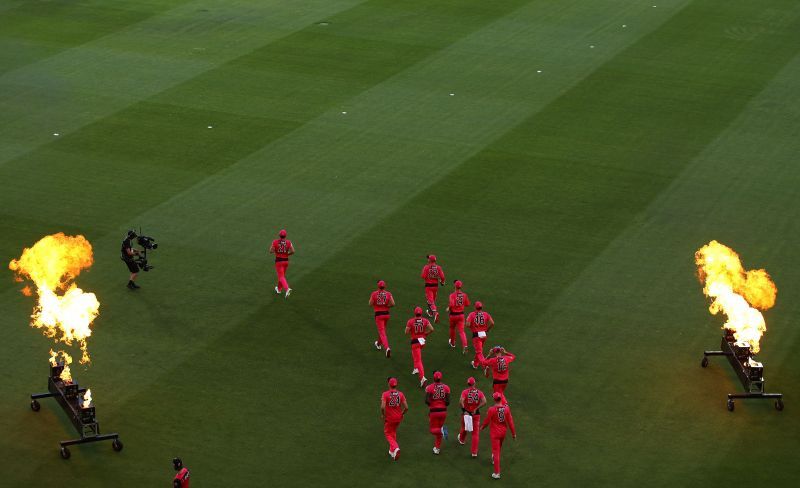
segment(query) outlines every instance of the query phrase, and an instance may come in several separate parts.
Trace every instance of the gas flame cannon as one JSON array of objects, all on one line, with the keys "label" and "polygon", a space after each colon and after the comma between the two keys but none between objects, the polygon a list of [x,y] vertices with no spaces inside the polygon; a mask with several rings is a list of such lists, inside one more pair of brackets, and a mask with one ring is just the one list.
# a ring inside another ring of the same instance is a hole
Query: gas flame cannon
[{"label": "gas flame cannon", "polygon": [[99,424],[95,417],[95,408],[91,403],[90,396],[86,398],[87,389],[79,386],[77,382],[65,381],[61,378],[65,365],[63,361],[54,361],[50,366],[50,374],[48,380],[48,393],[31,394],[30,408],[37,413],[41,407],[38,399],[52,397],[56,400],[70,419],[81,438],[60,442],[60,453],[62,458],[67,459],[71,456],[67,446],[108,440],[112,440],[112,448],[116,451],[122,451],[123,445],[117,433],[101,434]]},{"label": "gas flame cannon", "polygon": [[706,368],[709,362],[708,356],[726,356],[731,366],[739,378],[745,391],[744,393],[731,393],[727,395],[727,409],[732,412],[735,407],[734,399],[747,399],[752,398],[775,399],[775,409],[781,412],[784,407],[782,393],[764,393],[763,365],[754,359],[750,343],[743,341],[737,342],[734,336],[734,331],[725,328],[721,343],[721,351],[704,351],[704,356],[701,362],[701,367]]}]

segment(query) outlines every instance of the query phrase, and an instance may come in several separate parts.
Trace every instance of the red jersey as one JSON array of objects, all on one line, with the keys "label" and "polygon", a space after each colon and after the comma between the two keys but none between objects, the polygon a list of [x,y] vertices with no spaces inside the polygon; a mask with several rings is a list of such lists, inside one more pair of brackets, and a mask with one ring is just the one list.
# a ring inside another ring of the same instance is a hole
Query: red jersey
[{"label": "red jersey", "polygon": [[274,251],[277,261],[279,259],[283,261],[289,259],[289,252],[292,247],[291,241],[287,239],[275,239],[272,243],[271,249]]},{"label": "red jersey", "polygon": [[412,339],[425,338],[427,334],[426,331],[427,327],[430,325],[430,321],[423,317],[415,317],[408,320],[407,323],[407,327],[409,328]]},{"label": "red jersey", "polygon": [[389,308],[389,304],[393,301],[393,297],[391,293],[385,290],[377,290],[371,293],[370,302],[371,302],[375,312],[388,312],[390,307]]},{"label": "red jersey", "polygon": [[483,423],[482,428],[489,424],[491,437],[505,437],[507,428],[511,430],[512,435],[515,435],[515,428],[509,405],[503,405],[499,406],[495,405],[488,409],[487,416]]},{"label": "red jersey", "polygon": [[481,331],[485,332],[488,328],[488,323],[493,320],[489,313],[482,311],[474,311],[468,315],[467,322],[472,332],[476,333]]},{"label": "red jersey", "polygon": [[463,314],[465,308],[471,305],[468,296],[464,293],[460,291],[456,291],[449,295],[449,308],[451,314]]},{"label": "red jersey", "polygon": [[175,475],[173,483],[173,488],[190,488],[190,473],[188,469],[184,467]]},{"label": "red jersey", "polygon": [[403,418],[403,404],[405,401],[405,397],[403,393],[395,389],[386,390],[382,395],[382,400],[385,404],[385,420],[388,422],[400,422]]},{"label": "red jersey", "polygon": [[493,374],[493,380],[508,380],[509,374],[509,364],[515,360],[515,354],[507,353],[501,356],[497,356],[487,359],[482,362],[483,365],[491,367]]},{"label": "red jersey", "polygon": [[436,409],[447,409],[446,399],[446,395],[450,393],[450,388],[446,384],[433,382],[426,387],[425,392],[431,394],[431,401],[429,406],[431,410]]},{"label": "red jersey", "polygon": [[476,411],[485,398],[483,392],[473,386],[462,391],[461,398],[464,406],[464,409],[471,413],[476,412]]},{"label": "red jersey", "polygon": [[421,276],[424,280],[426,284],[437,285],[440,281],[444,283],[445,277],[443,270],[440,266],[435,263],[429,263],[423,267],[422,271]]}]

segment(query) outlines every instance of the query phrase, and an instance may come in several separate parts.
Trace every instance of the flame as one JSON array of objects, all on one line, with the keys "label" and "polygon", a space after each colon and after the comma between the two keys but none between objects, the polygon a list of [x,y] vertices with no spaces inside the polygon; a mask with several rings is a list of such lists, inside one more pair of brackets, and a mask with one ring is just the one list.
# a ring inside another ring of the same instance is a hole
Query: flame
[{"label": "flame", "polygon": [[745,271],[737,253],[730,248],[714,240],[695,253],[695,261],[698,268],[698,277],[704,285],[704,294],[713,300],[708,310],[714,315],[721,311],[728,317],[723,327],[732,330],[736,340],[749,343],[753,353],[758,353],[760,349],[759,341],[766,330],[765,320],[760,310],[767,310],[774,306],[778,288],[764,269]]},{"label": "flame", "polygon": [[91,393],[91,389],[87,389],[83,396],[83,399],[82,408],[86,408],[90,407],[92,399]]},{"label": "flame", "polygon": [[56,352],[51,349],[50,351],[50,357],[49,361],[52,366],[56,366],[59,362],[57,357],[61,356],[63,365],[64,365],[62,372],[58,377],[65,383],[72,383],[72,378],[69,365],[72,363],[72,358],[69,354],[64,351],[60,351]]},{"label": "flame", "polygon": [[[17,280],[30,279],[37,287],[38,302],[31,316],[31,326],[42,329],[44,335],[67,345],[78,344],[82,353],[80,364],[91,362],[86,341],[91,335],[91,324],[99,313],[99,303],[94,293],[86,293],[75,285],[74,281],[83,269],[88,269],[93,263],[92,246],[84,236],[67,236],[62,233],[45,236],[31,247],[24,249],[21,258],[9,262],[9,268],[15,272]],[[26,286],[22,291],[27,296],[30,292],[30,288]]]}]

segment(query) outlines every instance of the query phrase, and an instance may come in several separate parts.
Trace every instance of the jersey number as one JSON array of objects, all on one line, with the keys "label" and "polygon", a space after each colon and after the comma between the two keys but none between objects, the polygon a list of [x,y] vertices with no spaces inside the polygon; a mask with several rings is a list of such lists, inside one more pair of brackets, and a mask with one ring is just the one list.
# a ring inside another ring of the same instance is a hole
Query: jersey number
[{"label": "jersey number", "polygon": [[284,253],[288,252],[286,242],[284,241],[279,241],[277,246],[276,248],[276,252],[280,253]]},{"label": "jersey number", "polygon": [[497,370],[500,372],[505,371],[508,369],[508,365],[505,359],[506,358],[497,358]]},{"label": "jersey number", "polygon": [[471,390],[473,391],[468,391],[467,396],[467,403],[471,404],[475,404],[479,403],[479,400],[480,396],[478,390]]},{"label": "jersey number", "polygon": [[425,329],[425,325],[424,324],[421,320],[417,320],[414,324],[414,333],[417,334],[423,334]]},{"label": "jersey number", "polygon": [[464,302],[463,296],[464,295],[458,294],[456,298],[455,302],[457,306],[463,306]]},{"label": "jersey number", "polygon": [[387,294],[384,292],[379,292],[376,297],[375,301],[376,305],[383,306],[387,304]]},{"label": "jersey number", "polygon": [[435,400],[441,400],[445,399],[445,394],[443,386],[437,385],[438,386],[434,388],[434,390],[432,394],[432,399]]},{"label": "jersey number", "polygon": [[499,422],[505,422],[505,408],[501,407],[497,409],[497,417]]},{"label": "jersey number", "polygon": [[485,325],[485,318],[483,314],[484,313],[477,313],[473,319],[475,324],[480,325]]},{"label": "jersey number", "polygon": [[438,273],[438,268],[434,265],[433,265],[429,268],[428,275],[429,279],[434,279],[438,278],[439,274]]},{"label": "jersey number", "polygon": [[391,393],[389,399],[388,406],[392,407],[396,407],[400,405],[400,395],[397,393]]}]

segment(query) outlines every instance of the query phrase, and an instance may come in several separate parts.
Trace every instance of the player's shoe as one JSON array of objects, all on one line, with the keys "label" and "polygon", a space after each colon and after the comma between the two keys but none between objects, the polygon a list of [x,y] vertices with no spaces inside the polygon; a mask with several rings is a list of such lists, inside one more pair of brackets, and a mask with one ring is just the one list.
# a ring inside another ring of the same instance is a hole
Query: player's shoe
[{"label": "player's shoe", "polygon": [[386,357],[387,358],[391,358],[391,349],[389,348],[387,348],[385,353]]},{"label": "player's shoe", "polygon": [[426,309],[426,314],[428,317],[432,317],[432,313],[430,307],[429,307],[427,308]]},{"label": "player's shoe", "polygon": [[379,344],[377,340],[376,342],[375,340],[374,345],[377,350],[381,350],[382,348],[380,344]]},{"label": "player's shoe", "polygon": [[442,426],[441,431],[442,434],[444,439],[447,440],[448,440],[448,430],[447,426]]},{"label": "player's shoe", "polygon": [[484,374],[486,378],[489,378],[489,367],[487,366],[488,367],[484,367]]},{"label": "player's shoe", "polygon": [[472,361],[470,362],[472,363],[470,363],[473,369],[477,369],[479,367],[475,364],[474,360]]},{"label": "player's shoe", "polygon": [[451,348],[455,348],[456,347],[454,341],[450,339],[449,338],[448,343]]},{"label": "player's shoe", "polygon": [[426,377],[423,376],[420,381],[420,388],[424,387],[427,382],[428,381]]},{"label": "player's shoe", "polygon": [[290,288],[288,288],[285,294],[285,298],[288,298],[290,295],[292,291],[292,289]]},{"label": "player's shoe", "polygon": [[468,348],[467,346],[463,346],[462,351],[462,355],[466,355]]},{"label": "player's shoe", "polygon": [[439,313],[436,311],[434,311],[434,323],[439,323]]},{"label": "player's shoe", "polygon": [[471,455],[472,458],[477,458],[478,456],[478,455],[474,453],[472,454]]},{"label": "player's shoe", "polygon": [[413,375],[418,374],[419,370],[416,368],[414,368],[411,373]]},{"label": "player's shoe", "polygon": [[458,436],[457,434],[457,440],[459,444],[464,445],[465,443],[466,442],[462,440],[461,435],[460,433]]},{"label": "player's shoe", "polygon": [[275,289],[276,294],[280,294],[281,292],[277,286],[273,289]]},{"label": "player's shoe", "polygon": [[501,477],[500,473],[492,473],[491,477],[494,479],[500,479]]},{"label": "player's shoe", "polygon": [[400,448],[399,447],[394,450],[395,451],[390,452],[390,454],[393,460],[396,461],[399,459],[400,452]]},{"label": "player's shoe", "polygon": [[433,447],[433,454],[438,455],[439,455],[441,450],[439,448]]}]

